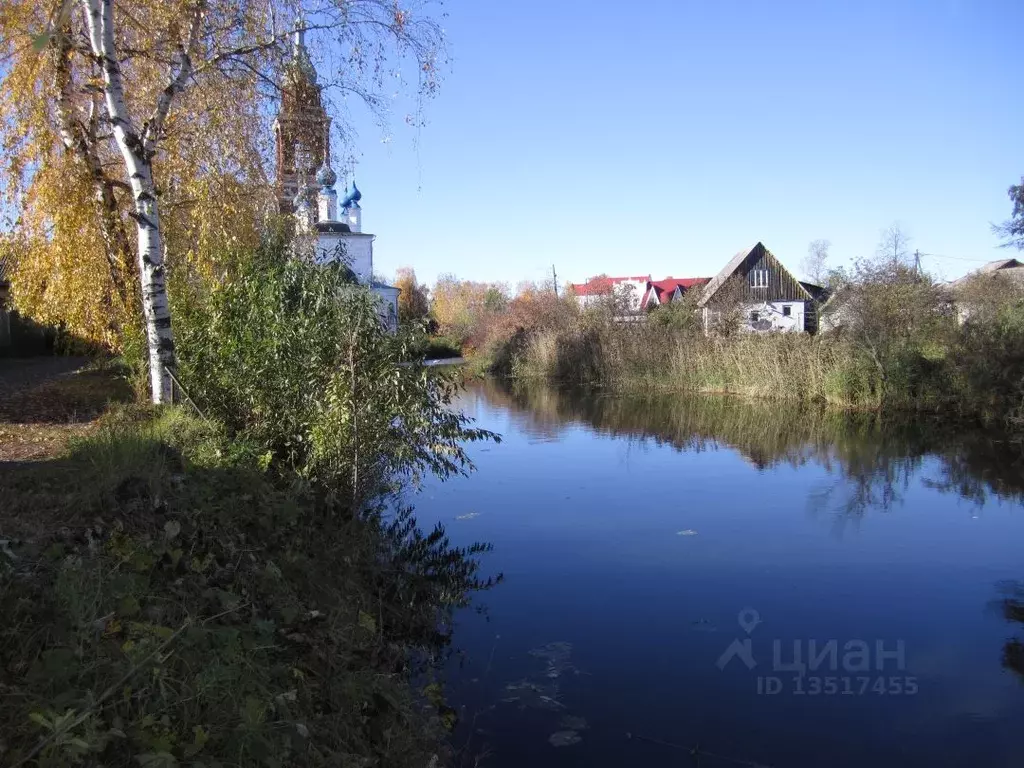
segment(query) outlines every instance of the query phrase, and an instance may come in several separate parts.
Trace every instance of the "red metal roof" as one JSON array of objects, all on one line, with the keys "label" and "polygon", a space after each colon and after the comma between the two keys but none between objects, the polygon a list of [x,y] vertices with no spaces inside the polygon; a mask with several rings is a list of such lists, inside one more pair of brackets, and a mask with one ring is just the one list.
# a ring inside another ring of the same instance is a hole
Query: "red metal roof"
[{"label": "red metal roof", "polygon": [[709,283],[711,278],[667,278],[659,281],[649,281],[647,288],[641,301],[641,306],[646,306],[652,290],[654,291],[659,304],[668,303],[677,287],[683,295],[691,288]]},{"label": "red metal roof", "polygon": [[654,281],[658,284],[666,283],[675,283],[684,291],[694,286],[707,284],[712,278],[700,277],[698,278],[682,278],[678,279],[672,278],[668,278],[662,281]]}]

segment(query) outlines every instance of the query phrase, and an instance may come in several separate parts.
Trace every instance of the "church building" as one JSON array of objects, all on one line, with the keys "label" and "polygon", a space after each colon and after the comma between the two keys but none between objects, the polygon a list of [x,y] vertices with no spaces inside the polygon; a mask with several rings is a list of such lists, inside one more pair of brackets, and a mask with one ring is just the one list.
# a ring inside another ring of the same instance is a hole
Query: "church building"
[{"label": "church building", "polygon": [[291,55],[282,84],[281,106],[274,124],[276,159],[276,187],[279,211],[296,216],[298,234],[311,239],[312,257],[318,263],[343,262],[350,270],[355,281],[370,288],[380,299],[381,318],[390,330],[397,330],[399,288],[375,280],[373,266],[373,235],[362,231],[361,193],[353,180],[339,204],[336,188],[337,176],[331,166],[329,133],[331,122],[322,103],[321,89],[304,40],[304,20],[296,19]]}]

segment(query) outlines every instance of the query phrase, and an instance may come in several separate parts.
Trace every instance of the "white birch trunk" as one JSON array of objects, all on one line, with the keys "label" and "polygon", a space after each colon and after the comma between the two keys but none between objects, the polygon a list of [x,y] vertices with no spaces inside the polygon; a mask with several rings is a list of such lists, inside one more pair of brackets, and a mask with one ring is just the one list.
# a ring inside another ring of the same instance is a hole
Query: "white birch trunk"
[{"label": "white birch trunk", "polygon": [[172,397],[172,382],[170,374],[175,364],[174,344],[166,286],[158,203],[153,179],[152,162],[157,137],[174,94],[188,76],[189,65],[188,54],[184,50],[180,70],[162,94],[153,118],[146,127],[145,137],[133,126],[125,101],[124,83],[115,47],[113,0],[83,0],[87,14],[91,48],[102,68],[104,100],[116,142],[122,154],[133,195],[138,239],[138,265],[148,348],[152,401],[157,404],[170,402]]}]

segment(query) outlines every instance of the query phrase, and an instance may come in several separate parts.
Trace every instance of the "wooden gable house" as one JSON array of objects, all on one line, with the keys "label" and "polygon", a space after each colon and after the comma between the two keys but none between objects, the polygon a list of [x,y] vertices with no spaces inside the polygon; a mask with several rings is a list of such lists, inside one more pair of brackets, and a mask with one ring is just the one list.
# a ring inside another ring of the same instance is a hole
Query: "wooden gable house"
[{"label": "wooden gable house", "polygon": [[752,247],[739,251],[708,284],[698,305],[701,310],[705,328],[711,327],[722,311],[724,304],[741,306],[745,329],[752,331],[768,331],[817,332],[818,305],[824,291],[817,286],[799,282],[762,243],[758,242]]}]

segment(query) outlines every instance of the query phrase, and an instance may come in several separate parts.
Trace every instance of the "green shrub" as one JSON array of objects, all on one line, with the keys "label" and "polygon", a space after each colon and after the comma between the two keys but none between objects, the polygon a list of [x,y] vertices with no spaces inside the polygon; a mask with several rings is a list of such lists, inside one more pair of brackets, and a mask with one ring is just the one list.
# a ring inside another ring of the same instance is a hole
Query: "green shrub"
[{"label": "green shrub", "polygon": [[951,352],[948,362],[955,392],[959,402],[969,403],[988,420],[1008,420],[1017,430],[1024,429],[1024,306],[1015,303],[1004,307],[989,318],[971,319],[965,323],[960,339]]},{"label": "green shrub", "polygon": [[318,266],[289,258],[285,239],[272,237],[257,254],[238,254],[228,260],[238,266],[214,285],[201,282],[177,286],[174,310],[178,319],[179,380],[204,415],[224,425],[230,438],[251,449],[262,464],[288,468],[355,501],[355,506],[403,479],[428,471],[445,476],[469,467],[462,443],[493,436],[468,426],[468,418],[448,407],[459,386],[456,374],[422,366],[425,337],[421,330],[406,329],[393,336],[379,321],[376,295],[350,281],[348,269]]},{"label": "green shrub", "polygon": [[128,406],[112,412],[62,460],[21,467],[0,477],[0,527],[5,533],[0,560],[0,763],[48,766],[425,766],[445,760],[444,739],[455,721],[433,676],[450,640],[453,611],[496,582],[480,578],[478,557],[488,546],[452,547],[440,525],[425,533],[393,492],[427,471],[443,477],[469,468],[463,442],[493,437],[450,408],[457,381],[451,374],[422,366],[423,337],[413,332],[392,336],[381,325],[375,296],[351,282],[345,268],[319,267],[289,258],[286,237],[270,237],[259,252],[227,254],[217,262],[228,266],[215,282],[183,271],[174,275],[173,293],[180,379],[189,397],[180,407]]}]

